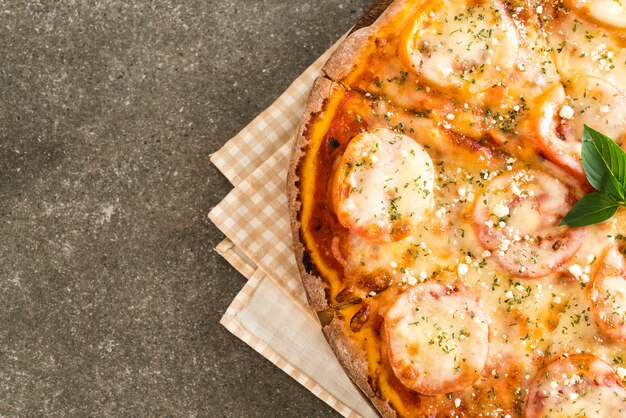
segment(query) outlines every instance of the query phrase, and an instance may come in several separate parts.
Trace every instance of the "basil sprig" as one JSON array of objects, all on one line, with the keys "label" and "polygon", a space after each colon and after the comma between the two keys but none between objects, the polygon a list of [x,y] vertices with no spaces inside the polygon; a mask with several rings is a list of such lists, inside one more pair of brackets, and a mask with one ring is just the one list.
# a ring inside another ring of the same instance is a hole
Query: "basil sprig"
[{"label": "basil sprig", "polygon": [[625,198],[626,194],[626,152],[608,137],[586,125],[583,130],[582,141],[582,161],[584,172],[588,181],[596,191],[586,195],[576,203],[562,220],[560,224],[575,227],[590,225],[604,221],[612,217],[617,211],[620,206],[626,206]]}]

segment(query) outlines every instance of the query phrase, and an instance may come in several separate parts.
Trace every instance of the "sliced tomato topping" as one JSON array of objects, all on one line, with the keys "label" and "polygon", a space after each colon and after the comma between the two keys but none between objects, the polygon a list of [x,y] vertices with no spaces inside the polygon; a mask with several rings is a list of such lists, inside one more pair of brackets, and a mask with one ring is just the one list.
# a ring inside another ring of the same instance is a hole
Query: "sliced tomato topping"
[{"label": "sliced tomato topping", "polygon": [[612,368],[605,362],[591,355],[576,355],[568,357],[564,357],[549,364],[537,373],[529,389],[525,413],[525,418],[554,417],[623,417],[626,413],[626,389],[621,384],[618,377]]},{"label": "sliced tomato topping", "polygon": [[547,92],[540,100],[538,104],[530,114],[532,124],[533,122],[535,142],[539,151],[549,160],[566,169],[580,178],[584,178],[584,173],[581,163],[581,140],[576,140],[574,135],[568,127],[561,124],[562,118],[558,115],[565,104],[566,95],[563,86],[559,84]]},{"label": "sliced tomato topping", "polygon": [[535,141],[540,152],[548,159],[579,177],[584,179],[584,173],[581,160],[581,149],[583,126],[587,125],[602,132],[621,144],[626,134],[626,97],[612,84],[597,77],[589,76],[581,76],[576,78],[565,88],[561,85],[557,85],[546,93],[540,100],[537,106],[531,113],[531,121],[534,127]]},{"label": "sliced tomato topping", "polygon": [[[565,90],[568,98],[565,104],[573,110],[573,116],[562,123],[570,126],[568,134],[578,141],[582,141],[582,135],[584,124],[589,126],[608,136],[619,144],[623,144],[626,133],[626,96],[613,84],[599,77],[591,76],[579,76],[574,79],[566,86]],[[559,112],[563,114],[563,107]]]},{"label": "sliced tomato topping", "polygon": [[367,240],[377,242],[391,242],[407,237],[420,222],[425,214],[432,207],[432,193],[434,178],[433,163],[425,149],[410,137],[385,129],[379,129],[360,134],[353,138],[348,145],[336,169],[332,186],[332,196],[335,212],[340,223],[357,235]]},{"label": "sliced tomato topping", "polygon": [[597,23],[605,26],[620,29],[626,29],[626,3],[622,0],[565,0],[566,5],[579,13],[588,17]]},{"label": "sliced tomato topping", "polygon": [[429,395],[443,394],[462,389],[472,384],[479,378],[486,361],[488,352],[488,330],[487,317],[477,301],[469,295],[460,290],[433,283],[427,283],[410,289],[399,296],[384,317],[384,329],[389,360],[395,376],[409,389],[422,394]]},{"label": "sliced tomato topping", "polygon": [[606,254],[598,271],[590,287],[589,295],[591,300],[593,314],[597,324],[604,334],[616,340],[626,341],[626,271],[623,257],[615,248],[611,248]]},{"label": "sliced tomato topping", "polygon": [[572,192],[568,186],[546,172],[535,170],[523,170],[507,173],[498,177],[486,186],[483,193],[477,200],[473,213],[473,226],[479,241],[505,269],[516,276],[530,278],[541,277],[553,272],[573,256],[582,243],[585,233],[583,228],[570,228],[558,225],[576,200]]},{"label": "sliced tomato topping", "polygon": [[499,1],[484,0],[480,1],[429,1],[427,6],[417,12],[415,20],[402,33],[398,52],[405,65],[423,79],[439,88],[475,92],[486,90],[505,78],[515,63],[519,47],[515,26]]}]

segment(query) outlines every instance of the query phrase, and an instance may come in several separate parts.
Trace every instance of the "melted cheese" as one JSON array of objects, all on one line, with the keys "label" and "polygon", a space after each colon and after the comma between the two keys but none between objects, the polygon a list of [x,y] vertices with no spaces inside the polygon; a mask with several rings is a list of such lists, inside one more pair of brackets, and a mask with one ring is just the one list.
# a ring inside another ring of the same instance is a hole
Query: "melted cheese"
[{"label": "melted cheese", "polygon": [[488,348],[488,331],[487,318],[478,303],[462,293],[455,292],[444,286],[430,283],[410,290],[398,297],[385,316],[385,330],[391,365],[397,377],[408,387],[418,392],[428,395],[443,394],[469,386],[479,378],[485,364]]},{"label": "melted cheese", "polygon": [[581,244],[584,236],[584,230],[559,226],[559,222],[571,208],[574,198],[567,185],[542,171],[522,170],[502,175],[489,184],[485,191],[479,198],[474,210],[474,225],[478,238],[488,251],[492,252],[502,266],[512,274],[522,277],[541,277],[551,273],[572,257]]},{"label": "melted cheese", "polygon": [[599,327],[606,336],[613,339],[621,341],[626,341],[626,280],[622,256],[615,249],[611,249],[603,261],[603,263],[592,284],[589,294],[593,314]]},{"label": "melted cheese", "polygon": [[516,60],[518,48],[517,35],[513,23],[508,17],[500,3],[496,1],[467,2],[463,1],[431,1],[428,6],[418,13],[413,26],[408,28],[402,40],[401,51],[408,67],[430,83],[446,89],[466,89],[473,92],[485,90],[507,75]]},{"label": "melted cheese", "polygon": [[529,418],[542,417],[566,418],[576,416],[587,417],[620,417],[626,415],[626,389],[617,383],[617,376],[609,365],[592,356],[574,356],[570,358],[563,358],[548,365],[542,372],[537,374],[530,390],[528,403],[525,416]]},{"label": "melted cheese", "polygon": [[[589,76],[576,77],[566,88],[568,98],[566,102],[573,110],[573,116],[562,124],[568,124],[570,129],[566,132],[575,141],[581,141],[584,124],[590,126],[611,138],[619,144],[623,144],[626,137],[626,96],[614,85],[606,81],[602,78]],[[626,67],[626,62],[622,65]]]},{"label": "melted cheese", "polygon": [[621,0],[565,0],[565,3],[573,10],[584,16],[586,16],[595,21],[599,24],[620,29],[626,29],[626,4]]},{"label": "melted cheese", "polygon": [[333,185],[333,200],[336,213],[340,222],[358,235],[368,240],[380,242],[396,241],[405,237],[419,224],[432,205],[433,173],[433,164],[425,149],[410,137],[383,128],[358,135],[350,141],[337,168]]},{"label": "melted cheese", "polygon": [[546,21],[545,31],[557,68],[564,82],[572,81],[578,76],[582,75],[599,77],[615,86],[623,86],[626,81],[626,41],[613,32],[588,21],[574,13],[564,13],[558,10],[552,13],[554,17]]}]

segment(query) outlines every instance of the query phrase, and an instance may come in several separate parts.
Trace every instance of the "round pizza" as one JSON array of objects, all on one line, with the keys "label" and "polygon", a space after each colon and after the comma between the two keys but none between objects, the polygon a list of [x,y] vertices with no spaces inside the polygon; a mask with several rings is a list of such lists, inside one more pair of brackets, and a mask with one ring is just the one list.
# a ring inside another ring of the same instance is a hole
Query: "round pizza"
[{"label": "round pizza", "polygon": [[324,334],[345,370],[384,417],[626,417],[626,228],[626,152],[626,41],[626,4],[621,0],[394,0],[373,23],[351,33],[332,55],[311,92],[293,149],[288,180],[289,203],[296,258],[309,303],[318,315]]}]

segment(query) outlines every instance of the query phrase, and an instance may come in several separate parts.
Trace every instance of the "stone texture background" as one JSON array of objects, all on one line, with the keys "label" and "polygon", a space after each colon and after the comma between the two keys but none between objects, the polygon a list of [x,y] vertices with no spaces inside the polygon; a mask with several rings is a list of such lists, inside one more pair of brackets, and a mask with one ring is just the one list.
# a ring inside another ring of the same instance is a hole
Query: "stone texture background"
[{"label": "stone texture background", "polygon": [[217,322],[245,280],[212,250],[223,237],[205,216],[228,192],[231,186],[208,161],[209,156],[287,88],[290,82],[357,20],[372,2],[367,0],[149,1],[0,1],[0,416],[330,416],[332,410],[221,327]]}]

